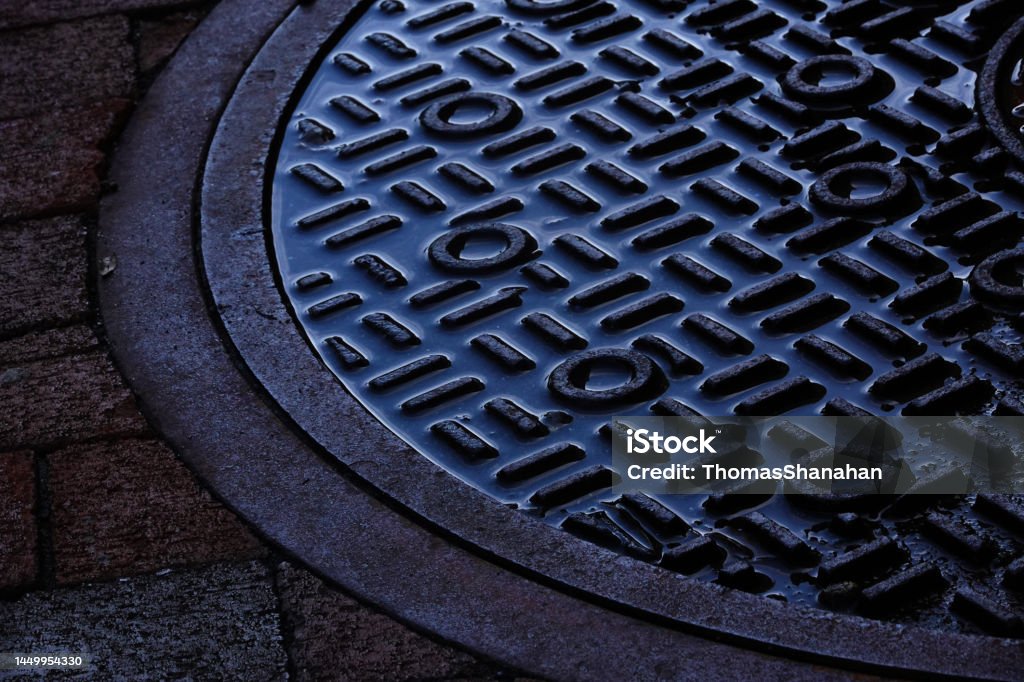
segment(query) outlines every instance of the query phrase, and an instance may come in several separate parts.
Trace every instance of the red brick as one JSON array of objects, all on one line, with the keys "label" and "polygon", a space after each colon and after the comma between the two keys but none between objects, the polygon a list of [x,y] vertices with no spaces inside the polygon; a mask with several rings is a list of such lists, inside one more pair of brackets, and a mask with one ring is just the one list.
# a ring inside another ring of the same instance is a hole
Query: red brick
[{"label": "red brick", "polygon": [[[76,217],[63,217],[54,219],[24,222],[0,228],[0,239],[5,247],[0,250],[0,338],[41,326],[53,326],[85,318],[88,312],[86,282],[86,230]],[[7,364],[5,354],[0,356],[0,364]]]},{"label": "red brick", "polygon": [[41,360],[56,358],[68,355],[82,354],[99,348],[99,342],[92,330],[86,324],[75,324],[71,326],[35,331],[0,342],[0,369]]},{"label": "red brick", "polygon": [[37,556],[36,551],[37,529],[33,513],[35,502],[35,479],[33,455],[28,452],[0,453],[0,589],[11,589],[27,585],[35,580],[37,569]]},{"label": "red brick", "polygon": [[0,450],[51,448],[72,442],[93,438],[146,433],[148,427],[136,408],[133,398],[107,356],[100,351],[14,365],[0,369],[0,403],[4,411],[0,421]]},{"label": "red brick", "polygon": [[63,23],[42,27],[8,31],[0,34],[0,119],[11,119],[45,111],[132,96],[135,80],[134,54],[129,22],[124,16],[102,18]]},{"label": "red brick", "polygon": [[118,99],[81,107],[39,113],[30,117],[0,122],[0,157],[5,161],[0,166],[0,220],[82,211],[94,208],[98,203],[101,175],[106,160],[102,148],[119,126],[130,105],[129,101]]},{"label": "red brick", "polygon": [[206,13],[195,9],[194,11],[176,13],[157,19],[140,21],[138,27],[138,58],[140,71],[147,74],[161,65],[173,54],[180,44],[198,24]]},{"label": "red brick", "polygon": [[213,4],[208,0],[25,0],[0,3],[0,29],[11,27],[50,23],[57,21],[108,14],[128,12],[172,9],[203,4]]},{"label": "red brick", "polygon": [[52,503],[52,531],[57,579],[62,584],[149,572],[160,568],[229,559],[253,558],[264,553],[260,544],[234,515],[211,497],[167,447],[156,441],[130,439],[109,443],[73,446],[49,455],[49,481]]},{"label": "red brick", "polygon": [[493,677],[493,669],[466,653],[432,641],[387,616],[363,606],[354,600],[333,589],[310,573],[283,562],[278,569],[277,581],[284,617],[283,621],[290,657],[298,680],[405,680],[462,678],[489,679]]}]

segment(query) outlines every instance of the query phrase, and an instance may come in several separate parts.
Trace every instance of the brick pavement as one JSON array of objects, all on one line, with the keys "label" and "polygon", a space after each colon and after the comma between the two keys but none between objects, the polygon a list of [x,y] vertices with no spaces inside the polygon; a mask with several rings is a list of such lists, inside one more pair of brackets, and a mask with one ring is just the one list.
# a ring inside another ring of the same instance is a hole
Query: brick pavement
[{"label": "brick pavement", "polygon": [[35,459],[30,451],[0,453],[0,553],[0,593],[34,583],[37,575],[37,528],[34,516],[36,501]]},{"label": "brick pavement", "polygon": [[103,182],[111,148],[139,96],[213,3],[176,0],[31,0],[0,5],[0,206],[0,392],[0,651],[89,650],[96,658],[101,678],[116,674],[126,679],[164,679],[191,671],[201,678],[285,679],[492,679],[505,673],[491,665],[417,633],[385,615],[359,603],[278,556],[212,497],[147,425],[102,342],[102,326],[90,288],[89,242],[102,192],[117,190]]},{"label": "brick pavement", "polygon": [[31,331],[46,331],[70,323],[84,321],[88,316],[86,250],[86,230],[78,216],[63,216],[51,219],[18,222],[0,226],[0,236],[5,247],[0,252],[0,287],[5,295],[0,300],[0,335],[12,340],[2,342],[5,350],[11,344],[26,344],[18,337]]},{"label": "brick pavement", "polygon": [[276,599],[266,567],[257,562],[212,565],[185,571],[163,571],[157,574],[94,585],[30,593],[16,602],[0,603],[0,640],[9,652],[81,652],[90,654],[101,673],[128,680],[180,679],[198,671],[206,678],[261,680],[284,679],[287,663],[276,616]]}]

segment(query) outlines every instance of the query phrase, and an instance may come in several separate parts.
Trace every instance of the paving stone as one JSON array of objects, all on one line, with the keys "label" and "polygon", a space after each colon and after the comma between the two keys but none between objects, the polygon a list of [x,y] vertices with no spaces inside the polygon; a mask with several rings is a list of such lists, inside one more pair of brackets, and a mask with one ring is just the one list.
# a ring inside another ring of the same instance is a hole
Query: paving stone
[{"label": "paving stone", "polygon": [[0,341],[0,366],[5,368],[35,361],[61,357],[67,355],[81,354],[99,348],[101,344],[87,324],[74,324],[68,327],[54,328],[30,332],[23,335]]},{"label": "paving stone", "polygon": [[118,13],[159,11],[203,4],[213,4],[207,0],[23,0],[25,1],[0,3],[0,29],[37,24],[43,24],[93,16]]},{"label": "paving stone", "polygon": [[260,563],[243,562],[46,592],[32,592],[13,602],[0,602],[0,651],[51,652],[68,651],[90,653],[96,669],[92,679],[141,680],[197,679],[286,680],[286,663],[270,574]]},{"label": "paving stone", "polygon": [[131,97],[135,80],[134,52],[128,19],[121,15],[94,19],[54,24],[49,26],[8,31],[0,34],[0,119],[12,119],[51,109],[72,107],[106,100]]},{"label": "paving stone", "polygon": [[298,680],[396,680],[468,678],[492,678],[496,671],[467,654],[436,643],[418,634],[389,617],[371,610],[330,587],[310,573],[283,562],[278,568],[277,583],[283,610],[283,625],[295,675]]},{"label": "paving stone", "polygon": [[186,12],[179,12],[157,19],[148,19],[140,21],[138,25],[138,58],[139,68],[142,73],[147,74],[163,64],[175,51],[180,44],[197,25],[205,15],[204,11],[195,10]]},{"label": "paving stone", "polygon": [[232,559],[248,559],[263,555],[264,549],[235,516],[204,491],[181,461],[163,444],[149,439],[127,439],[116,442],[72,446],[49,455],[49,480],[52,509],[51,518],[56,576],[61,584],[148,572],[161,568]]},{"label": "paving stone", "polygon": [[43,449],[92,438],[145,433],[148,427],[136,408],[133,398],[105,353],[90,352],[81,354],[8,366],[0,369],[0,403],[6,412],[0,423],[0,450],[11,450],[28,448]]},{"label": "paving stone", "polygon": [[[85,318],[88,312],[86,282],[86,232],[79,219],[71,216],[52,219],[24,222],[0,228],[4,248],[0,250],[0,338],[39,326],[52,326]],[[10,359],[0,354],[0,364],[8,364]]]},{"label": "paving stone", "polygon": [[37,568],[37,528],[34,516],[35,494],[34,460],[31,452],[0,453],[0,591],[26,586],[35,579]]},{"label": "paving stone", "polygon": [[105,159],[102,148],[119,126],[130,105],[128,100],[115,99],[87,106],[39,113],[28,117],[0,122],[0,157],[5,160],[0,166],[0,220],[51,215],[89,210],[96,206],[100,192],[100,181]]}]

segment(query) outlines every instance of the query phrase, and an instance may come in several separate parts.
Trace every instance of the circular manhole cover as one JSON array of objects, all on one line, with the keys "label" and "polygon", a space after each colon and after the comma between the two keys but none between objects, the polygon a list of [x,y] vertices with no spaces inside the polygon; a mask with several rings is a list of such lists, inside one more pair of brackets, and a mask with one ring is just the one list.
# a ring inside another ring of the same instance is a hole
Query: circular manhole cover
[{"label": "circular manhole cover", "polygon": [[[861,499],[613,495],[612,419],[615,415],[1024,414],[1019,395],[1021,290],[1018,269],[1023,179],[987,108],[985,54],[1009,23],[1007,2],[820,2],[528,0],[320,2],[296,7],[260,51],[226,104],[203,171],[196,231],[202,279],[220,334],[291,433],[386,502],[522,574],[675,625],[783,650],[903,669],[983,663],[990,640],[962,633],[1019,636],[1024,508],[1014,497],[922,498],[919,506],[860,505]],[[286,546],[295,546],[296,501],[279,494],[264,506],[252,502],[243,465],[223,453],[196,452],[180,423],[182,450]],[[962,658],[920,659],[951,641]],[[305,546],[296,550],[314,565],[332,557]],[[142,384],[160,365],[152,362],[139,368]],[[281,460],[281,477],[302,477]],[[898,647],[901,636],[928,644]]]},{"label": "circular manhole cover", "polygon": [[[814,581],[814,556],[840,553],[853,541],[891,536],[912,547],[883,560],[881,571],[937,571],[940,564],[972,586],[997,579],[999,559],[979,578],[945,550],[917,540],[923,521],[856,513],[857,501],[809,511],[784,500],[613,497],[609,419],[616,414],[739,414],[992,411],[998,396],[1015,391],[1014,377],[977,364],[959,345],[970,334],[1007,328],[969,298],[962,281],[985,254],[1018,238],[1017,201],[934,184],[944,167],[940,147],[971,104],[971,73],[936,58],[922,70],[911,45],[883,60],[872,57],[863,36],[834,40],[785,2],[757,10],[740,2],[684,8],[645,4],[494,2],[386,3],[369,6],[310,72],[280,141],[270,207],[275,264],[299,323],[326,364],[371,412],[425,456],[504,503],[626,552],[786,601],[844,609],[857,602],[855,586]],[[896,619],[951,628],[944,580],[936,577],[915,605],[891,609]],[[719,546],[693,562],[677,562],[671,550],[701,541],[712,537]],[[952,533],[975,534],[973,515],[960,504],[949,510]],[[1004,560],[1020,552],[1017,540],[999,535]],[[1015,595],[999,595],[1010,609],[1020,607]]]}]

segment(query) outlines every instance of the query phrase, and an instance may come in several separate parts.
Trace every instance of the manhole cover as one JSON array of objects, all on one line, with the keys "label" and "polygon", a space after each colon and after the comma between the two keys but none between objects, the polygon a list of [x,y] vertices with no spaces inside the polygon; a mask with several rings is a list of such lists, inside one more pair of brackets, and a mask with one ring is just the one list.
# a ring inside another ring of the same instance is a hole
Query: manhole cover
[{"label": "manhole cover", "polygon": [[[668,564],[680,546],[695,551],[686,572],[794,602],[849,609],[860,589],[812,580],[815,552],[830,556],[863,539],[894,537],[902,546],[881,561],[873,580],[895,573],[909,594],[921,586],[925,596],[890,617],[951,627],[947,580],[987,591],[1021,547],[1017,538],[957,504],[931,517],[891,518],[852,509],[799,509],[781,498],[727,503],[683,497],[644,501],[609,496],[611,414],[952,413],[1016,412],[1017,333],[1008,317],[982,306],[975,297],[1016,315],[1023,299],[979,274],[1020,238],[1020,174],[1002,177],[1005,158],[972,115],[975,75],[967,56],[975,46],[948,21],[971,24],[978,12],[944,3],[914,9],[881,3],[777,3],[453,2],[386,2],[367,7],[313,71],[281,140],[270,206],[276,263],[297,318],[326,364],[371,411],[424,455],[499,500],[625,552]],[[918,538],[935,525],[962,540],[958,546]],[[984,570],[971,566],[973,544],[992,548]],[[993,599],[1015,611],[1018,597],[995,588]],[[920,40],[904,39],[952,9]]]},{"label": "manhole cover", "polygon": [[[201,182],[162,175],[179,203],[138,184],[154,165],[148,140],[132,139],[135,164],[117,177],[145,208],[116,211],[97,248],[119,253],[119,271],[99,284],[113,347],[158,427],[221,495],[282,546],[340,582],[350,577],[388,608],[477,647],[479,635],[531,633],[517,653],[534,652],[536,627],[588,629],[612,637],[603,617],[624,615],[644,631],[711,638],[746,654],[750,649],[890,673],[912,670],[1013,677],[1019,644],[978,634],[1020,637],[1024,505],[1017,498],[920,496],[903,503],[838,497],[619,495],[611,459],[614,415],[1022,415],[1020,126],[1012,116],[1019,88],[1018,9],[1010,2],[636,0],[320,1],[275,9],[285,18],[276,29],[191,41],[173,74],[186,85],[158,91],[190,117],[163,128],[178,135],[182,159],[164,150],[166,166],[185,164],[194,146]],[[234,68],[214,76],[201,48],[252,41]],[[431,547],[466,552],[474,568],[421,562],[415,528]],[[539,588],[577,600],[567,612],[541,597],[501,598]],[[433,596],[455,583],[476,601]],[[140,234],[139,221],[160,220],[170,227]],[[407,591],[430,583],[416,607]]]}]

